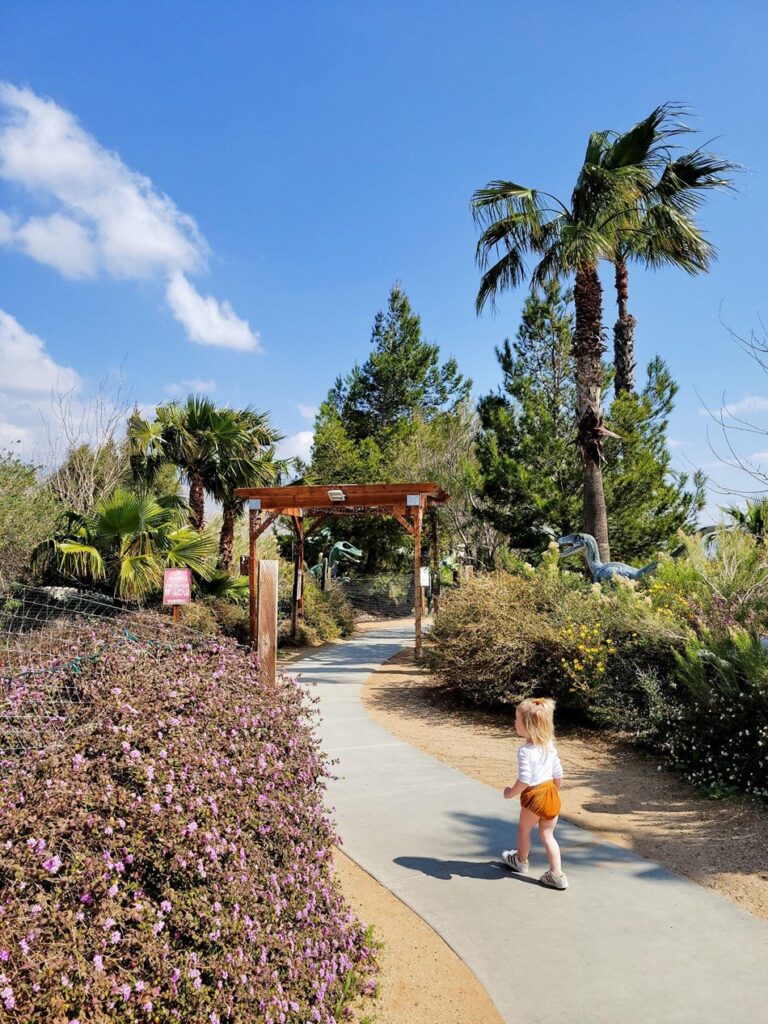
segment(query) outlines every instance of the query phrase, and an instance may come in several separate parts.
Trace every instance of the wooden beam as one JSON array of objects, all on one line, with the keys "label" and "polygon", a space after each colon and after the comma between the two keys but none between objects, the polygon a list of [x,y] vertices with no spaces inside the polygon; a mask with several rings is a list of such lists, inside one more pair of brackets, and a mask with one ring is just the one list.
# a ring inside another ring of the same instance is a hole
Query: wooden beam
[{"label": "wooden beam", "polygon": [[257,639],[256,648],[260,674],[269,682],[274,684],[276,676],[277,626],[279,562],[275,560],[259,560],[257,570],[258,576]]},{"label": "wooden beam", "polygon": [[439,611],[441,583],[440,578],[440,549],[438,515],[436,507],[431,507],[430,512],[431,523],[432,573],[431,586],[433,615],[436,617]]},{"label": "wooden beam", "polygon": [[256,573],[256,533],[259,523],[260,514],[252,508],[249,512],[249,638],[251,647],[255,649],[257,641],[257,624],[256,591],[257,582]]},{"label": "wooden beam", "polygon": [[[283,510],[301,508],[365,507],[396,504],[404,505],[409,494],[425,494],[431,501],[442,502],[448,500],[448,496],[437,483],[405,482],[395,484],[346,484],[314,486],[303,485],[269,488],[237,488],[234,493],[238,498],[259,499],[262,510]],[[329,496],[329,491],[342,490],[346,499],[342,502],[333,502]]]},{"label": "wooden beam", "polygon": [[414,527],[412,523],[402,514],[398,512],[393,510],[393,514],[396,519],[406,530],[409,534],[413,535],[414,531]]},{"label": "wooden beam", "polygon": [[303,574],[304,552],[304,535],[303,522],[301,516],[291,516],[296,536],[294,564],[294,577],[292,597],[292,638],[297,640],[298,630],[298,621],[303,612]]},{"label": "wooden beam", "polygon": [[420,575],[421,565],[421,550],[422,504],[414,507],[412,512],[414,523],[413,533],[414,543],[414,601],[415,623],[415,654],[417,659],[421,657],[422,641],[422,592]]}]

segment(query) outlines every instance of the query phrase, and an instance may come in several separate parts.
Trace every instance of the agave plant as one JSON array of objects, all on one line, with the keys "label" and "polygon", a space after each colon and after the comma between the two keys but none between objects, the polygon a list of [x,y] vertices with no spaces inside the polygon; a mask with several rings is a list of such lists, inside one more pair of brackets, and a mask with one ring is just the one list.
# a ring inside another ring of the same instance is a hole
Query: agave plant
[{"label": "agave plant", "polygon": [[97,504],[93,512],[86,514],[68,513],[61,528],[53,538],[37,548],[36,559],[51,558],[61,574],[73,577],[85,584],[108,590],[120,600],[141,602],[161,587],[164,568],[187,568],[204,581],[213,574],[213,557],[216,552],[215,536],[197,531],[187,524],[186,508],[180,508],[177,498],[159,499],[147,494],[120,488]]}]

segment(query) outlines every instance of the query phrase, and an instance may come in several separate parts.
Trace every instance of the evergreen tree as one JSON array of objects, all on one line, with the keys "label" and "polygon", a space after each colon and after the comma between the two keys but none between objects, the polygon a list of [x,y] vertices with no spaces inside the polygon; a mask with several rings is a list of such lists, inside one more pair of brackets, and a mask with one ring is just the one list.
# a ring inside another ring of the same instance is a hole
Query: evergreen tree
[{"label": "evergreen tree", "polygon": [[456,361],[453,357],[440,366],[438,345],[425,342],[422,337],[420,317],[412,311],[409,300],[398,283],[391,288],[386,311],[380,311],[376,316],[371,338],[372,352],[362,367],[356,366],[344,381],[337,380],[331,395],[340,412],[347,432],[356,441],[373,438],[381,445],[416,413],[428,421],[440,410],[453,407],[468,396],[472,384],[459,373]]},{"label": "evergreen tree", "polygon": [[[306,472],[307,479],[317,483],[364,483],[393,481],[397,478],[398,454],[419,423],[430,422],[444,411],[455,409],[469,394],[472,382],[461,375],[453,358],[441,364],[439,346],[423,341],[420,319],[398,283],[390,291],[387,309],[376,314],[371,338],[372,350],[367,360],[336,380],[322,404],[316,421],[311,463]],[[333,523],[334,539],[349,539],[365,552],[364,571],[371,572],[383,566],[399,566],[407,561],[407,542],[401,526],[388,519],[377,521],[362,519]]]},{"label": "evergreen tree", "polygon": [[648,558],[675,535],[678,529],[693,526],[705,503],[703,474],[696,472],[692,480],[685,474],[675,472],[671,465],[671,456],[667,446],[667,425],[678,388],[664,360],[657,356],[648,364],[644,388],[636,395],[622,390],[613,400],[608,416],[610,427],[617,437],[607,439],[605,485],[609,527],[617,557],[629,562]]},{"label": "evergreen tree", "polygon": [[[583,498],[582,472],[574,442],[575,377],[571,346],[573,323],[570,294],[551,282],[543,292],[528,297],[515,343],[496,350],[504,378],[500,389],[479,401],[481,428],[477,448],[483,480],[481,514],[509,537],[511,546],[539,551],[553,536],[580,531]],[[697,473],[691,482],[686,475],[673,472],[666,440],[667,425],[677,388],[664,361],[657,357],[648,367],[646,385],[638,395],[624,392],[612,400],[606,419],[615,437],[606,439],[604,473],[608,521],[616,557],[625,561],[647,559],[666,544],[679,528],[692,525],[704,504],[702,476]]]},{"label": "evergreen tree", "polygon": [[543,293],[533,293],[527,298],[515,342],[506,341],[496,352],[503,375],[502,387],[481,399],[478,406],[481,426],[477,449],[483,481],[482,494],[485,501],[482,514],[518,548],[538,548],[549,541],[553,532],[563,534],[575,531],[580,523],[582,499],[581,468],[575,440],[574,414],[576,403],[572,349],[573,320],[571,291],[563,292],[557,280],[546,284]]}]

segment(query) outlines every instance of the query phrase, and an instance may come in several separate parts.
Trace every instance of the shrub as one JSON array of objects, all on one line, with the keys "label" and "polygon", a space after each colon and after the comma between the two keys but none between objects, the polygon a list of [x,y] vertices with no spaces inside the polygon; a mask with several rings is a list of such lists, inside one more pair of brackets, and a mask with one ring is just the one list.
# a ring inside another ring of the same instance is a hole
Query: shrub
[{"label": "shrub", "polygon": [[250,642],[249,623],[249,612],[247,607],[222,600],[215,600],[210,602],[210,607],[215,617],[221,632],[241,644],[246,645]]},{"label": "shrub", "polygon": [[554,563],[545,559],[543,567],[521,576],[500,572],[477,576],[447,596],[426,645],[427,662],[443,680],[472,702],[487,705],[514,703],[526,696],[544,694],[556,696],[564,712],[591,721],[633,730],[640,727],[648,713],[649,699],[645,678],[649,672],[665,674],[671,666],[673,645],[679,642],[655,614],[649,600],[632,583],[590,585],[575,573],[560,573]]},{"label": "shrub", "polygon": [[768,798],[768,655],[761,641],[743,629],[735,628],[722,638],[713,634],[692,641],[677,655],[673,692],[655,708],[652,740],[673,767],[679,768],[687,780],[710,791],[713,795],[741,791]]},{"label": "shrub", "polygon": [[15,1019],[60,1024],[140,1024],[226,1024],[332,1024],[355,976],[370,980],[372,957],[363,932],[343,902],[333,878],[330,852],[335,836],[322,805],[327,769],[311,731],[306,696],[294,680],[280,677],[272,687],[257,679],[253,658],[228,642],[179,643],[171,626],[157,625],[154,642],[135,641],[138,617],[57,631],[58,661],[12,682],[17,712],[30,690],[52,688],[88,710],[89,727],[66,729],[66,706],[56,705],[64,741],[19,757],[4,751],[0,777],[0,1000]]},{"label": "shrub", "polygon": [[[355,624],[354,610],[339,588],[335,587],[323,592],[312,574],[304,573],[304,616],[299,621],[296,642],[299,646],[316,646],[336,638],[349,636],[354,632]],[[293,582],[293,571],[290,563],[280,563],[279,613],[281,620],[279,634],[280,644],[294,643],[291,633],[291,598]]]},{"label": "shrub", "polygon": [[662,559],[655,577],[649,582],[649,592],[655,605],[671,619],[676,619],[700,633],[713,632],[723,637],[731,627],[739,625],[756,633],[768,631],[768,547],[765,542],[742,531],[722,527],[708,537],[682,537],[686,555],[675,562],[668,557]]}]

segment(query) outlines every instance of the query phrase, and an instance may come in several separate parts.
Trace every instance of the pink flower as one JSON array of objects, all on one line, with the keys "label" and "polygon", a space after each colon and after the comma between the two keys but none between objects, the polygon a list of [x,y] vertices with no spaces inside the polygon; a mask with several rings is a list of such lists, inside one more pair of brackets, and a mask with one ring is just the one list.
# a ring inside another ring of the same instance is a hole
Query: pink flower
[{"label": "pink flower", "polygon": [[116,929],[110,934],[110,939],[113,944],[116,944],[120,942],[122,937],[121,932]]},{"label": "pink flower", "polygon": [[54,855],[53,857],[49,858],[42,863],[45,870],[52,874],[56,874],[61,868],[63,863],[61,859],[58,855]]},{"label": "pink flower", "polygon": [[8,962],[9,958],[9,951],[5,949],[0,949],[0,962]]},{"label": "pink flower", "polygon": [[0,991],[0,999],[2,997],[5,1008],[9,1010],[15,1008],[16,1002],[12,987],[8,985]]},{"label": "pink flower", "polygon": [[93,958],[94,969],[98,972],[103,972],[104,968],[103,962],[103,958],[100,954],[96,954]]}]

